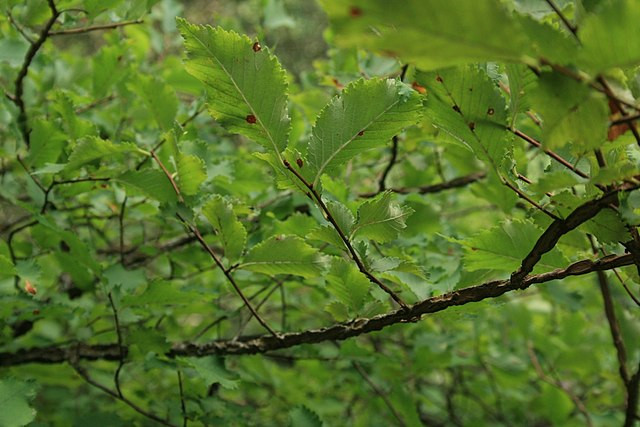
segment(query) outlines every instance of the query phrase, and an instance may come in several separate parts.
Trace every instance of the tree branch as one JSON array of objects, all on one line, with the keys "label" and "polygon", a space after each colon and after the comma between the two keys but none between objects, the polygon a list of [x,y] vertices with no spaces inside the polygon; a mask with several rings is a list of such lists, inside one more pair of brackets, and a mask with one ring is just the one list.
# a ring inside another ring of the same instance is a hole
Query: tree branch
[{"label": "tree branch", "polygon": [[[293,347],[304,344],[312,344],[335,340],[342,340],[383,329],[391,325],[418,321],[423,315],[442,311],[455,306],[459,306],[501,296],[511,291],[527,288],[535,284],[617,268],[634,264],[631,254],[609,256],[594,261],[585,260],[574,263],[565,268],[526,277],[520,283],[514,284],[509,280],[498,280],[432,297],[415,304],[407,310],[400,309],[386,314],[364,319],[360,318],[323,328],[283,334],[276,336],[267,335],[258,337],[234,340],[218,340],[200,345],[190,343],[176,344],[167,356],[203,357],[210,355],[229,355],[258,354]],[[107,360],[118,361],[120,356],[118,344],[102,344],[92,345],[82,343],[72,347],[55,346],[21,349],[14,352],[0,353],[0,366],[11,366],[29,363],[62,363],[74,355],[81,359],[90,360]]]},{"label": "tree branch", "polygon": [[[486,172],[476,172],[471,174],[455,178],[451,180],[442,182],[437,184],[423,186],[415,188],[406,187],[392,188],[387,190],[399,194],[409,194],[413,193],[424,194],[430,194],[439,192],[450,189],[463,187],[469,185],[485,178],[486,176]],[[371,192],[369,193],[363,193],[359,195],[360,197],[367,198],[375,197],[380,192]]]}]

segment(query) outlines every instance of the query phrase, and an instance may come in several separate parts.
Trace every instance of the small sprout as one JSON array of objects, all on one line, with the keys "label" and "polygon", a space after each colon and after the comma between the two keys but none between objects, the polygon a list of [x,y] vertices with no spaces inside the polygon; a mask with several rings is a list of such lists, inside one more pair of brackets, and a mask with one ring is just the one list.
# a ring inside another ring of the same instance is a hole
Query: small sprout
[{"label": "small sprout", "polygon": [[422,86],[415,81],[412,84],[412,88],[421,94],[425,94],[427,92],[426,88]]},{"label": "small sprout", "polygon": [[302,168],[304,164],[303,160],[300,158],[299,157],[296,161],[297,164],[299,168]]},{"label": "small sprout", "polygon": [[252,48],[254,52],[258,52],[261,51],[262,48],[259,42],[256,41],[253,45]]},{"label": "small sprout", "polygon": [[358,18],[358,17],[362,16],[362,9],[356,6],[351,6],[349,12],[350,16],[354,18]]},{"label": "small sprout", "polygon": [[256,115],[250,114],[246,116],[246,121],[251,124],[255,124],[257,121]]},{"label": "small sprout", "polygon": [[25,280],[25,291],[32,295],[36,295],[37,293],[37,289],[33,286],[29,280]]},{"label": "small sprout", "polygon": [[494,108],[490,107],[489,108],[487,111],[488,116],[489,115],[493,115],[495,112]]},{"label": "small sprout", "polygon": [[473,122],[469,122],[468,126],[471,131],[474,131],[475,127],[475,123]]}]

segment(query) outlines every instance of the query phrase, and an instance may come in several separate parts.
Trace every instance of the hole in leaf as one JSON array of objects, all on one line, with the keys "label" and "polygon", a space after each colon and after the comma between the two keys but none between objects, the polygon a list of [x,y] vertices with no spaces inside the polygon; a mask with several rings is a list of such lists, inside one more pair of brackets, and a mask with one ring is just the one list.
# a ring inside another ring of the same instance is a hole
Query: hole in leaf
[{"label": "hole in leaf", "polygon": [[453,105],[452,109],[458,113],[462,113],[461,112],[460,108],[456,105]]},{"label": "hole in leaf", "polygon": [[439,75],[436,76],[436,81],[442,83],[443,83],[443,80],[441,76]]},{"label": "hole in leaf", "polygon": [[364,134],[364,130],[363,130],[357,133],[359,134],[356,135],[360,136],[363,136]]},{"label": "hole in leaf", "polygon": [[489,108],[487,111],[488,116],[489,115],[493,115],[495,112],[494,108],[490,107]]}]

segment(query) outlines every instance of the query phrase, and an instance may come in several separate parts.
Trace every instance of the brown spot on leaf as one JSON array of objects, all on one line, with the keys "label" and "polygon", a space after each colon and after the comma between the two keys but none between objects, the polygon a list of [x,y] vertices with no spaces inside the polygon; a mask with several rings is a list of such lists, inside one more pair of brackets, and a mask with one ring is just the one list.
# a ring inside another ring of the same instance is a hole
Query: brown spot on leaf
[{"label": "brown spot on leaf", "polygon": [[442,83],[443,83],[443,80],[441,76],[439,75],[436,76],[436,81]]},{"label": "brown spot on leaf", "polygon": [[469,129],[472,131],[474,131],[475,127],[475,123],[474,122],[470,122],[468,125]]},{"label": "brown spot on leaf", "polygon": [[251,124],[255,124],[257,121],[256,115],[250,114],[246,116],[246,121]]},{"label": "brown spot on leaf", "polygon": [[253,45],[252,48],[254,52],[259,52],[262,48],[259,42],[256,41]]},{"label": "brown spot on leaf", "polygon": [[487,111],[488,116],[489,115],[493,115],[495,112],[494,108],[490,107],[489,107]]},{"label": "brown spot on leaf", "polygon": [[297,164],[299,168],[302,168],[304,164],[303,160],[300,158],[299,157],[296,161]]},{"label": "brown spot on leaf", "polygon": [[452,109],[458,113],[462,113],[461,112],[460,108],[456,105],[453,105]]},{"label": "brown spot on leaf", "polygon": [[362,16],[362,9],[356,6],[351,6],[349,10],[350,17],[357,18],[361,16]]},{"label": "brown spot on leaf", "polygon": [[363,136],[364,134],[364,130],[363,130],[357,133],[359,134],[356,135],[360,136]]}]

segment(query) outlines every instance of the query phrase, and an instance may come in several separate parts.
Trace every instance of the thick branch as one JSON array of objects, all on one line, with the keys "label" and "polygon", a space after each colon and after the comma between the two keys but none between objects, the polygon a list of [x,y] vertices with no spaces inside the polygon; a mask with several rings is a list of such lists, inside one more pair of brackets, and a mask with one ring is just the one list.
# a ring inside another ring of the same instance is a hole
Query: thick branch
[{"label": "thick branch", "polygon": [[[630,254],[618,256],[608,256],[595,261],[585,260],[573,264],[563,269],[525,277],[522,282],[515,285],[509,280],[493,281],[430,298],[415,304],[407,310],[400,309],[386,314],[367,319],[356,319],[324,328],[275,336],[267,335],[254,338],[234,340],[220,340],[198,345],[191,343],[178,344],[168,353],[169,357],[181,356],[194,357],[203,357],[209,355],[229,355],[256,354],[293,347],[304,344],[311,344],[334,340],[342,340],[379,330],[395,324],[418,321],[423,315],[442,311],[454,306],[460,306],[500,296],[511,291],[527,288],[532,285],[615,268],[632,265],[634,260]],[[102,359],[116,361],[120,360],[120,353],[117,343],[95,345],[81,344],[71,347],[52,346],[21,349],[14,352],[0,353],[0,366],[10,366],[31,363],[61,363],[73,356],[87,360],[95,360]]]},{"label": "thick branch", "polygon": [[[512,283],[516,284],[524,279],[534,268],[544,254],[552,250],[556,245],[561,237],[585,222],[594,217],[603,209],[609,205],[613,204],[617,204],[619,191],[614,191],[608,193],[597,199],[589,201],[581,205],[564,219],[558,219],[551,223],[540,237],[528,255],[524,258],[518,271],[514,272],[511,277]],[[624,186],[621,190],[630,190],[635,187]]]}]

